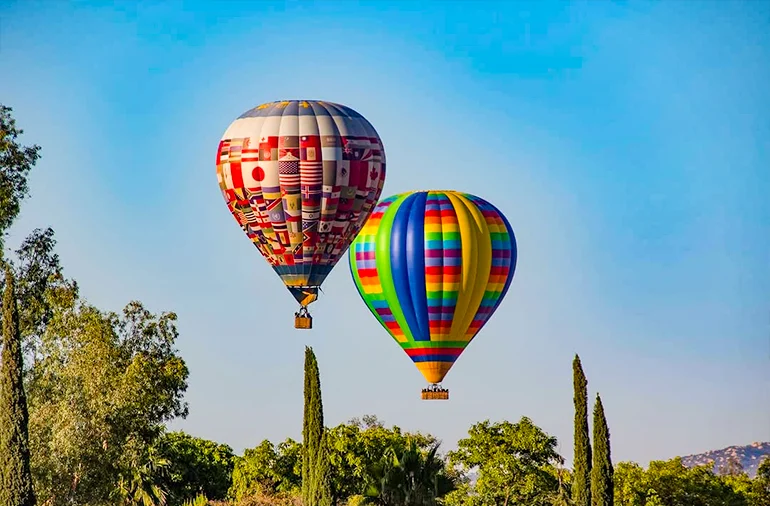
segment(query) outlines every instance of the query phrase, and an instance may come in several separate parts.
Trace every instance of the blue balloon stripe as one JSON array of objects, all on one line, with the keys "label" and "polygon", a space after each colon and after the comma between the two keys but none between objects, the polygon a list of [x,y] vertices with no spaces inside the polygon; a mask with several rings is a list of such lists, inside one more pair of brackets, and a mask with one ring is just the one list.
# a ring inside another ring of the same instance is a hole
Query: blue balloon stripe
[{"label": "blue balloon stripe", "polygon": [[407,324],[415,340],[423,340],[418,325],[411,294],[409,274],[407,243],[407,234],[410,212],[418,194],[412,194],[405,198],[396,211],[391,231],[390,253],[391,257],[391,273],[397,298]]},{"label": "blue balloon stripe", "polygon": [[414,356],[410,357],[414,363],[421,362],[445,362],[454,363],[458,357],[458,356],[453,355],[430,354],[428,355]]},{"label": "blue balloon stripe", "polygon": [[416,341],[430,341],[430,334],[427,305],[427,296],[425,274],[425,259],[424,220],[427,197],[427,193],[421,192],[416,194],[408,217],[407,228],[406,254],[408,270],[408,284],[411,295],[411,300],[419,331],[413,334]]}]

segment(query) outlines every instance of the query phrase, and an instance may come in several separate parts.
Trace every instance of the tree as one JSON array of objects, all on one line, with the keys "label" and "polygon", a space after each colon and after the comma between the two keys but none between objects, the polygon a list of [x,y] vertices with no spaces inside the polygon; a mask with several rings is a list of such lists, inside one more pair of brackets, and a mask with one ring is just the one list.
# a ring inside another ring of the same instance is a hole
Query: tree
[{"label": "tree", "polygon": [[751,484],[750,501],[751,506],[761,506],[770,504],[770,457],[765,457],[760,464],[758,468],[757,473]]},{"label": "tree", "polygon": [[40,147],[36,145],[30,146],[22,146],[17,138],[23,133],[22,129],[17,128],[15,120],[12,115],[12,108],[0,104],[0,259],[3,255],[5,234],[19,214],[22,200],[27,197],[29,192],[27,179],[30,172],[40,156]]},{"label": "tree", "polygon": [[412,441],[422,452],[426,452],[437,442],[433,436],[419,433],[402,432],[398,426],[387,427],[374,416],[365,415],[363,421],[355,419],[332,428],[327,428],[326,433],[330,443],[329,454],[330,464],[333,470],[332,477],[332,494],[335,502],[339,503],[363,492],[370,478],[370,474],[386,451],[390,449],[400,456]]},{"label": "tree", "polygon": [[589,437],[587,392],[587,382],[579,356],[576,354],[573,361],[574,417],[574,466],[572,488],[572,496],[575,506],[591,506],[591,499],[590,483],[592,458],[591,451],[591,445]]},{"label": "tree", "polygon": [[570,487],[571,481],[571,473],[566,469],[558,465],[555,470],[558,485],[556,491],[551,496],[551,502],[553,506],[572,506]]},{"label": "tree", "polygon": [[591,498],[593,506],[614,506],[614,492],[613,469],[611,460],[610,435],[601,399],[597,393],[593,415],[593,439],[594,447],[591,474]]},{"label": "tree", "polygon": [[[333,504],[345,504],[363,492],[370,481],[372,471],[385,452],[392,448],[400,458],[412,442],[422,454],[428,454],[436,441],[433,436],[416,433],[402,432],[398,426],[387,427],[374,416],[364,416],[364,422],[356,419],[323,430],[323,447],[328,454],[328,482]],[[258,447],[245,450],[243,457],[236,457],[229,497],[236,501],[259,496],[277,503],[294,494],[301,495],[301,479],[304,451],[301,443],[288,439],[276,446],[266,439]],[[448,468],[439,475],[439,495],[455,484],[456,478]]]},{"label": "tree", "polygon": [[458,450],[449,454],[450,464],[463,466],[466,471],[478,466],[478,479],[473,491],[484,504],[509,504],[526,505],[545,504],[558,489],[557,473],[554,466],[563,463],[563,459],[556,451],[557,440],[540,429],[528,417],[522,417],[520,421],[514,424],[507,421],[492,424],[487,420],[473,425],[468,431],[469,437],[458,441]]},{"label": "tree", "polygon": [[52,228],[36,229],[26,238],[15,252],[18,266],[15,271],[17,298],[21,303],[19,310],[20,328],[23,339],[27,341],[27,350],[35,358],[42,334],[53,316],[53,306],[50,297],[54,291],[70,290],[77,294],[76,284],[72,281],[65,280],[59,258],[55,251],[56,240]]},{"label": "tree", "polygon": [[0,374],[0,506],[34,506],[35,500],[30,465],[30,458],[28,424],[29,419],[27,403],[23,381],[23,369],[20,331],[16,295],[14,287],[14,279],[10,266],[5,264],[5,286],[3,296],[3,335]]},{"label": "tree", "polygon": [[128,467],[120,474],[118,483],[113,495],[118,497],[122,503],[127,506],[137,505],[142,506],[165,506],[167,502],[167,493],[158,482],[171,462],[161,457],[150,447],[145,447],[146,454],[140,456],[135,454]]},{"label": "tree", "polygon": [[331,467],[329,462],[328,447],[328,439],[326,436],[326,431],[324,431],[318,449],[315,461],[315,467],[313,470],[313,492],[314,496],[312,504],[319,506],[333,506],[334,502],[332,494],[332,484]]},{"label": "tree", "polygon": [[232,477],[232,484],[227,496],[236,501],[240,501],[246,497],[258,494],[270,497],[279,494],[293,494],[299,491],[301,485],[302,457],[303,453],[302,444],[291,439],[287,439],[275,447],[269,440],[263,440],[261,444],[251,449],[246,449],[242,457],[236,457]]},{"label": "tree", "polygon": [[30,439],[35,490],[40,498],[54,506],[71,503],[104,503],[110,500],[121,476],[125,484],[134,471],[145,473],[161,469],[142,460],[149,456],[148,449],[162,432],[163,424],[174,418],[187,416],[187,406],[182,399],[187,386],[188,369],[173,347],[178,336],[175,313],[152,314],[138,302],[128,303],[121,316],[101,311],[79,299],[72,291],[63,290],[47,294],[53,307],[53,315],[42,336],[38,359],[29,372],[28,391],[30,406]]},{"label": "tree", "polygon": [[227,445],[192,436],[183,431],[164,433],[154,445],[157,449],[158,455],[170,463],[160,484],[168,493],[169,505],[179,505],[201,494],[212,500],[225,500],[232,481],[234,458],[233,450]]},{"label": "tree", "polygon": [[733,477],[722,477],[715,474],[711,464],[688,468],[683,465],[681,458],[677,457],[668,461],[653,461],[646,470],[633,463],[621,462],[617,467],[614,474],[615,486],[615,505],[620,506],[694,506],[748,506],[747,498],[745,494],[731,486],[727,480]]},{"label": "tree", "polygon": [[447,472],[445,462],[438,454],[439,443],[433,444],[427,451],[423,451],[414,440],[409,440],[408,446],[400,452],[392,447],[386,450],[380,460],[372,466],[366,480],[365,503],[381,506],[432,506],[437,504],[437,500],[455,489],[455,483]]},{"label": "tree", "polygon": [[305,358],[305,384],[304,399],[303,444],[302,494],[303,502],[306,506],[316,506],[318,498],[330,492],[318,489],[327,485],[325,481],[320,483],[316,481],[317,474],[315,470],[318,465],[319,451],[324,431],[322,398],[321,394],[320,377],[317,360],[311,347],[306,347]]}]

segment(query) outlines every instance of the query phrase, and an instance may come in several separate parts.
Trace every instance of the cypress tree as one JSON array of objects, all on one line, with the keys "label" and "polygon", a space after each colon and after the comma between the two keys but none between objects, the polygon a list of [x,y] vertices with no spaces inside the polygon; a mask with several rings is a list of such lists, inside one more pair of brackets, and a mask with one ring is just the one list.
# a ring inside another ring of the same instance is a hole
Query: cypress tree
[{"label": "cypress tree", "polygon": [[597,394],[593,412],[593,441],[594,445],[593,462],[591,473],[591,494],[592,506],[614,506],[614,472],[611,460],[610,443],[610,435],[602,403],[599,394]]},{"label": "cypress tree", "polygon": [[305,350],[304,375],[304,397],[303,428],[302,467],[302,500],[305,505],[309,504],[309,500],[308,487],[310,486],[309,471],[310,467],[309,456],[307,449],[309,441],[309,425],[310,418],[309,414],[310,406],[310,394],[311,388],[310,373],[312,361],[312,352],[308,346]]},{"label": "cypress tree", "polygon": [[314,497],[313,504],[316,506],[333,506],[333,499],[331,485],[331,468],[329,462],[327,433],[324,429],[324,433],[320,442],[313,472],[313,493]]},{"label": "cypress tree", "polygon": [[572,486],[572,498],[575,506],[591,506],[591,494],[590,485],[592,456],[589,435],[587,400],[587,381],[578,355],[576,354],[573,361],[574,415],[574,470]]},{"label": "cypress tree", "polygon": [[30,459],[28,429],[28,413],[26,397],[23,384],[23,369],[19,318],[13,276],[10,267],[5,264],[5,287],[2,306],[3,314],[3,336],[0,372],[0,506],[31,506],[35,504],[30,467]]},{"label": "cypress tree", "polygon": [[315,499],[317,497],[314,471],[317,466],[317,457],[323,433],[323,412],[318,364],[312,348],[306,346],[305,357],[305,376],[303,436],[302,494],[304,506],[316,506]]}]

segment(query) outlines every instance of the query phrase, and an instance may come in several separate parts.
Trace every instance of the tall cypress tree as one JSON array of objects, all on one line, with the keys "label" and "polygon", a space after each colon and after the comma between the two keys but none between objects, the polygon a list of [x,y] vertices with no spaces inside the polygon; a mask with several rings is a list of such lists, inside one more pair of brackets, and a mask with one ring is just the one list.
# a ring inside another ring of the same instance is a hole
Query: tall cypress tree
[{"label": "tall cypress tree", "polygon": [[303,448],[302,491],[303,503],[307,506],[316,506],[317,493],[315,483],[315,470],[317,466],[318,452],[323,434],[323,409],[321,396],[320,377],[317,360],[311,347],[306,347],[305,356],[305,390],[304,394],[305,400],[303,428]]},{"label": "tall cypress tree", "polygon": [[591,494],[592,506],[614,506],[614,472],[611,460],[610,443],[610,435],[601,398],[597,392],[593,413],[593,442],[594,446],[593,463],[591,474]]},{"label": "tall cypress tree", "polygon": [[30,459],[28,429],[28,413],[26,397],[23,384],[23,368],[19,319],[13,276],[10,267],[5,264],[5,288],[3,296],[3,336],[0,372],[0,506],[31,506],[35,504],[30,467]]},{"label": "tall cypress tree", "polygon": [[310,400],[311,394],[311,381],[310,372],[312,365],[313,354],[310,348],[306,347],[305,351],[304,372],[304,392],[303,433],[302,464],[302,500],[305,505],[309,504],[309,496],[308,492],[311,482],[309,478],[310,460],[310,455],[307,449],[309,442],[309,426],[310,418],[309,413],[311,404]]},{"label": "tall cypress tree", "polygon": [[578,355],[576,354],[573,361],[574,415],[574,466],[572,488],[572,498],[575,506],[591,506],[591,499],[590,481],[591,475],[591,464],[592,460],[589,433],[587,399],[587,381]]},{"label": "tall cypress tree", "polygon": [[322,438],[320,442],[313,472],[313,506],[333,506],[333,500],[331,484],[331,468],[329,462],[327,433],[325,429]]}]

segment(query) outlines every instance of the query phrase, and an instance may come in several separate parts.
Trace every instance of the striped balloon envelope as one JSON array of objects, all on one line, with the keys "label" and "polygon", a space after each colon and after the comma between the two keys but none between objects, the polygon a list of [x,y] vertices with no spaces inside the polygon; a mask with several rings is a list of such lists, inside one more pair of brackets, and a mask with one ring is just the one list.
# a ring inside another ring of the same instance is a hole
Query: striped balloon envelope
[{"label": "striped balloon envelope", "polygon": [[382,142],[375,129],[361,114],[344,105],[316,100],[285,100],[263,104],[247,111],[231,123],[220,140],[217,155],[217,180],[228,209],[244,232],[271,266],[300,305],[300,311],[295,314],[295,328],[312,328],[312,321],[306,306],[317,299],[319,288],[348,248],[379,200],[385,178],[385,154]]},{"label": "striped balloon envelope", "polygon": [[352,276],[361,297],[375,317],[407,354],[430,384],[422,393],[423,399],[448,399],[448,391],[439,385],[457,359],[493,314],[508,291],[514,275],[517,256],[515,236],[507,219],[495,206],[475,195],[453,191],[413,191],[388,197],[380,202],[350,247],[349,258]]}]

